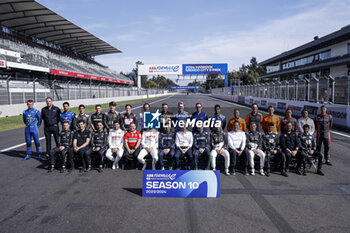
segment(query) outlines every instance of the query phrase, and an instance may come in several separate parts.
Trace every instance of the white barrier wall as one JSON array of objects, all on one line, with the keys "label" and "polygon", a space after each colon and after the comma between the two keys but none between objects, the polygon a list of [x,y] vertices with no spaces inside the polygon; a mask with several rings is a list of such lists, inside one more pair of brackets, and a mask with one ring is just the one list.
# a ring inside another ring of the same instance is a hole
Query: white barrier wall
[{"label": "white barrier wall", "polygon": [[[163,96],[168,94],[155,94],[151,95],[128,96],[122,97],[116,97],[88,99],[71,100],[67,101],[68,100],[62,101],[54,101],[54,105],[60,108],[62,108],[62,104],[65,102],[69,102],[71,107],[77,107],[81,104],[88,105],[102,104],[107,103],[111,101],[116,101],[117,103],[121,101],[126,101],[130,100],[141,99],[157,97]],[[0,117],[13,116],[22,114],[25,109],[27,108],[25,104],[15,104],[13,105],[1,105],[0,108]],[[34,108],[40,110],[47,105],[45,102],[38,102],[40,103],[35,103]]]},{"label": "white barrier wall", "polygon": [[[305,108],[309,111],[310,117],[314,117],[320,113],[320,107],[324,104],[300,101],[296,101],[277,99],[272,99],[253,97],[239,96],[212,94],[213,97],[226,100],[240,104],[250,106],[254,103],[258,104],[260,109],[267,109],[269,105],[274,106],[276,112],[284,114],[287,108],[291,108],[293,111],[293,115],[297,118],[301,116],[301,111]],[[334,124],[338,127],[343,128],[350,129],[350,106],[342,105],[329,104],[325,104],[328,110],[328,113],[332,115],[334,120]]]}]

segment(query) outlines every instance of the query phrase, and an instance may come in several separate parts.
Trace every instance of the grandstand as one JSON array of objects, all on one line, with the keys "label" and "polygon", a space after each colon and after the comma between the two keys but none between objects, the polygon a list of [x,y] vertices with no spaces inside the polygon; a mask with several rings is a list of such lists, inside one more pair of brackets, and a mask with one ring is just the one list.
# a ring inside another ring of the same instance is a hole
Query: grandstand
[{"label": "grandstand", "polygon": [[[37,101],[43,101],[42,96],[50,96],[61,100],[75,98],[95,98],[113,96],[118,96],[119,91],[113,89],[129,88],[133,85],[133,81],[126,77],[95,61],[94,56],[122,52],[67,20],[34,0],[6,0],[0,2],[0,24],[1,28],[0,35],[0,104],[7,104],[22,103],[27,97],[31,96]],[[74,94],[69,92],[75,90]]]}]

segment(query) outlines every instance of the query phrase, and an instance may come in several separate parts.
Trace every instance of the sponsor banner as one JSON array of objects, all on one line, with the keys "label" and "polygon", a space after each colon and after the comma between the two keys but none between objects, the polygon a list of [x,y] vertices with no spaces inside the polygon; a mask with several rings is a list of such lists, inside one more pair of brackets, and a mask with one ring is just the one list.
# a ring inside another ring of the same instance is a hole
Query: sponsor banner
[{"label": "sponsor banner", "polygon": [[0,68],[6,68],[6,60],[0,60]]},{"label": "sponsor banner", "polygon": [[220,197],[220,171],[209,171],[187,170],[163,170],[165,171],[157,170],[143,170],[143,183],[142,196],[145,197]]},{"label": "sponsor banner", "polygon": [[227,74],[228,68],[227,64],[184,64],[182,65],[182,69],[183,75],[184,75],[207,74]]},{"label": "sponsor banner", "polygon": [[182,65],[178,64],[155,64],[151,65],[138,65],[138,75],[182,75]]},{"label": "sponsor banner", "polygon": [[182,90],[186,90],[199,89],[199,86],[167,86],[166,89],[171,89]]},{"label": "sponsor banner", "polygon": [[54,74],[62,76],[76,77],[78,78],[89,79],[94,80],[111,82],[118,83],[133,84],[133,82],[131,81],[126,81],[115,79],[105,77],[101,77],[92,75],[85,74],[62,70],[51,69],[51,74]]}]

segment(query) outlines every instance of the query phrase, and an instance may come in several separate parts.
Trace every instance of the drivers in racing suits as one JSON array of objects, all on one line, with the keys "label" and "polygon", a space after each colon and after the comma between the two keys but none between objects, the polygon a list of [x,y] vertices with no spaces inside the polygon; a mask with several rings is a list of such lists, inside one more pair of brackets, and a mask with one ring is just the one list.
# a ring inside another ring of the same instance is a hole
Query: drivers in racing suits
[{"label": "drivers in racing suits", "polygon": [[41,123],[41,118],[39,110],[33,108],[34,104],[34,100],[28,100],[27,103],[28,109],[23,112],[23,121],[25,125],[25,139],[27,148],[26,155],[24,159],[25,160],[27,160],[31,158],[32,152],[32,137],[33,137],[36,147],[36,151],[39,156],[39,159],[42,159],[41,153],[40,140],[39,142],[38,128],[40,127]]},{"label": "drivers in racing suits", "polygon": [[139,152],[138,159],[139,163],[143,164],[143,166],[142,170],[145,170],[147,164],[144,158],[149,154],[152,156],[152,169],[155,170],[155,166],[158,160],[158,150],[159,132],[155,129],[146,129],[142,134],[142,140],[141,144],[143,149]]},{"label": "drivers in racing suits", "polygon": [[110,160],[113,162],[112,168],[113,170],[117,168],[118,170],[119,166],[118,163],[122,157],[124,152],[124,136],[125,132],[124,131],[120,129],[120,125],[119,121],[115,121],[114,124],[114,129],[111,129],[108,138],[109,149],[106,152],[105,156]]},{"label": "drivers in racing suits", "polygon": [[260,132],[256,131],[256,124],[253,120],[249,125],[249,130],[246,134],[247,142],[246,144],[248,159],[251,169],[251,175],[255,175],[254,163],[254,159],[255,155],[259,156],[260,158],[260,173],[261,175],[265,175],[263,170],[265,161],[265,154],[262,150],[262,136]]},{"label": "drivers in racing suits", "polygon": [[216,127],[214,132],[211,133],[211,140],[210,138],[211,143],[211,147],[212,149],[210,154],[211,158],[211,163],[213,170],[216,170],[216,161],[217,155],[220,155],[224,157],[225,161],[225,173],[226,175],[230,175],[229,171],[230,157],[229,153],[227,149],[227,141],[226,134],[222,131],[221,127]]},{"label": "drivers in racing suits", "polygon": [[333,118],[331,114],[327,114],[327,107],[322,105],[321,110],[321,114],[317,115],[316,120],[315,118],[316,126],[316,135],[317,147],[316,151],[321,152],[321,148],[323,142],[324,145],[324,154],[325,164],[331,166],[329,151],[330,151],[331,139],[330,131],[332,127]]}]

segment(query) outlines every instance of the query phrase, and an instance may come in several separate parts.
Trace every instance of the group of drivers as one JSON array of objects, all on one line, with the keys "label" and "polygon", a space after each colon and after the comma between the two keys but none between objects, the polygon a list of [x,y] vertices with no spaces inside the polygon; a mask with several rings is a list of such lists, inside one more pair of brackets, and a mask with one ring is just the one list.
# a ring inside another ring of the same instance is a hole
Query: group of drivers
[{"label": "group of drivers", "polygon": [[[268,115],[264,117],[259,113],[257,104],[252,104],[252,112],[247,115],[245,120],[241,119],[239,109],[234,109],[234,117],[228,121],[226,134],[226,117],[222,115],[220,105],[215,105],[215,114],[209,118],[203,110],[200,103],[195,104],[196,112],[190,114],[184,110],[185,106],[183,102],[178,102],[178,111],[174,114],[168,111],[168,103],[162,103],[161,122],[161,129],[143,129],[143,113],[137,114],[132,113],[132,105],[126,104],[124,113],[116,112],[116,102],[109,102],[109,111],[102,113],[101,105],[95,105],[96,112],[90,116],[86,114],[84,105],[79,105],[79,115],[70,111],[68,102],[63,103],[63,113],[53,104],[51,98],[46,98],[47,106],[40,112],[33,108],[33,100],[27,100],[28,109],[24,111],[23,118],[26,127],[25,132],[27,144],[27,154],[25,160],[32,158],[31,137],[33,136],[40,159],[46,159],[42,154],[38,137],[38,129],[43,119],[47,150],[47,155],[50,159],[49,172],[53,172],[61,161],[59,169],[62,173],[66,172],[67,158],[69,163],[69,171],[73,171],[78,157],[81,162],[80,167],[80,172],[89,172],[92,168],[92,159],[96,159],[97,171],[102,173],[105,157],[112,162],[112,169],[118,169],[120,164],[136,168],[139,164],[143,170],[147,167],[147,157],[151,158],[152,169],[156,169],[157,161],[162,171],[166,167],[170,170],[174,168],[196,169],[200,168],[199,158],[204,160],[204,169],[216,169],[216,160],[218,156],[223,156],[225,161],[225,175],[236,175],[236,164],[239,159],[243,165],[243,173],[254,175],[255,169],[254,158],[259,157],[259,174],[270,176],[270,159],[275,156],[280,162],[280,171],[283,176],[288,176],[288,170],[291,159],[295,158],[297,162],[296,173],[302,175],[306,175],[306,164],[309,157],[317,160],[317,174],[324,175],[321,169],[323,157],[320,151],[323,142],[325,164],[331,165],[329,153],[330,143],[330,131],[332,124],[332,116],[327,114],[327,106],[321,106],[321,113],[316,117],[315,121],[308,117],[308,112],[305,108],[299,121],[292,117],[292,110],[287,108],[286,115],[281,121],[275,114],[273,105],[268,107]],[[190,131],[186,124],[187,119],[203,122],[210,120],[221,123],[207,128],[200,124],[195,124]],[[51,149],[51,134],[55,137],[56,147]],[[150,105],[146,102],[143,106],[143,112],[150,111]],[[59,124],[63,126],[59,133]],[[184,160],[184,167],[179,163]]]}]

